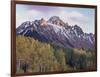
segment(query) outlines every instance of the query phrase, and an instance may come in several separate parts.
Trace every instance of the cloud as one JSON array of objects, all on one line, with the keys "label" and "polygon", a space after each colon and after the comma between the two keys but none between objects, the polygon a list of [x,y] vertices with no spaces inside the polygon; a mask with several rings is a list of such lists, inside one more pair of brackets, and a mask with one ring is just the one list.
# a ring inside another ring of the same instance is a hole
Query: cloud
[{"label": "cloud", "polygon": [[75,25],[76,24],[82,28],[84,32],[87,32],[88,30],[87,26],[88,28],[88,19],[85,15],[81,13],[76,11],[72,11],[72,12],[66,15],[68,15],[67,18],[68,16],[67,21],[68,21],[70,25]]},{"label": "cloud", "polygon": [[34,21],[35,19],[39,19],[43,17],[46,18],[47,21],[51,16],[55,16],[55,15],[60,17],[65,23],[69,23],[71,26],[76,24],[80,26],[85,32],[87,28],[86,27],[87,17],[80,13],[76,11],[68,12],[63,10],[59,11],[60,10],[55,10],[52,12],[53,11],[48,12],[48,13],[47,15],[45,11],[32,10],[28,10],[30,11],[25,11],[25,13],[23,13],[17,14],[16,18],[17,16],[17,24],[15,24],[19,26],[22,22],[29,21]]},{"label": "cloud", "polygon": [[[29,21],[33,21],[37,19],[37,20],[42,18],[43,17],[47,20],[52,16],[58,16],[66,23],[67,23],[72,26],[76,24],[82,28],[84,32],[89,32],[89,28],[90,26],[88,25],[92,25],[90,23],[92,22],[93,23],[86,14],[81,11],[78,10],[80,9],[76,9],[61,7],[55,7],[57,8],[53,7],[46,7],[48,6],[44,7],[38,7],[40,6],[37,7],[31,6],[31,10],[30,8],[28,5],[29,9],[24,9],[23,11],[23,9],[24,7],[21,8],[22,10],[18,11],[17,9],[16,13],[17,11],[16,16],[16,26],[17,28],[20,24],[21,25],[22,22]],[[91,32],[93,31],[92,29]]]},{"label": "cloud", "polygon": [[[81,27],[84,32],[89,32],[89,21],[88,17],[84,14],[81,13],[77,11],[69,11],[61,10],[59,13],[59,14],[61,17],[65,22],[66,23],[67,23],[71,26],[76,25],[76,24]],[[56,13],[57,15],[57,12]]]},{"label": "cloud", "polygon": [[16,15],[16,27],[18,27],[20,25],[22,25],[20,24],[26,21],[34,21],[35,19],[39,19],[40,16],[42,16],[41,12],[34,10],[28,10],[30,11],[18,12]]},{"label": "cloud", "polygon": [[72,20],[77,21],[81,23],[87,23],[88,22],[88,18],[83,14],[79,12],[75,11],[74,11],[70,13],[69,12],[68,17]]}]

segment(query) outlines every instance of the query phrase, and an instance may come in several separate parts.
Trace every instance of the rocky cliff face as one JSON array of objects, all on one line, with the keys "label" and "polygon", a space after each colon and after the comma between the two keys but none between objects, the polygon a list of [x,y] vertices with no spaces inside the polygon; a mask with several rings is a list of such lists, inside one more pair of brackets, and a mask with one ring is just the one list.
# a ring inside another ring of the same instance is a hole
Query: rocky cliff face
[{"label": "rocky cliff face", "polygon": [[31,21],[27,21],[21,24],[16,30],[16,34],[18,35],[22,35],[31,37],[40,40],[38,41],[46,42],[50,42],[55,45],[62,47],[69,48],[81,48],[90,49],[94,50],[95,49],[94,45],[95,47],[95,38],[93,34],[91,33],[84,33],[83,31],[78,25],[70,26],[69,25],[64,23],[59,17],[55,16],[51,17],[47,22],[43,17],[41,20],[37,20],[30,22]]}]

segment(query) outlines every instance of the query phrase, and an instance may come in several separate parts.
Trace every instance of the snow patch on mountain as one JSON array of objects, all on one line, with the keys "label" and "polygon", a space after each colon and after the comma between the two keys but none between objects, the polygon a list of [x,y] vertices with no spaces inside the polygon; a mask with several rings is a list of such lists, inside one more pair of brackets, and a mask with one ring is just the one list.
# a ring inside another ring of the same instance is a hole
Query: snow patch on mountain
[{"label": "snow patch on mountain", "polygon": [[67,24],[67,25],[58,17],[52,16],[54,17],[51,17],[47,22],[43,17],[41,20],[37,20],[30,22],[31,21],[27,21],[21,24],[16,30],[16,34],[19,35],[26,35],[24,36],[28,35],[27,36],[29,35],[30,37],[37,38],[37,39],[42,41],[46,40],[60,46],[71,48],[82,48],[95,49],[94,45],[95,43],[95,39],[93,34],[92,33],[88,34],[90,33],[84,33],[83,31],[78,25],[70,26]]}]

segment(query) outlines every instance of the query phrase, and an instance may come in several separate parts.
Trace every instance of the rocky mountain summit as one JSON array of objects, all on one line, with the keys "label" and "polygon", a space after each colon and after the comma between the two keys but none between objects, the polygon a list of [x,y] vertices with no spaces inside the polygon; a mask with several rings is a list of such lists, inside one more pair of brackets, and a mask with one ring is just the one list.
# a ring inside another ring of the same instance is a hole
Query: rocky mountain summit
[{"label": "rocky mountain summit", "polygon": [[47,21],[43,18],[42,18],[39,20],[31,21],[33,22],[29,21],[23,22],[16,30],[16,34],[19,35],[21,35],[28,36],[43,42],[49,42],[55,45],[66,48],[82,48],[94,50],[95,48],[95,39],[94,34],[90,33],[87,33],[83,32],[82,27],[81,29],[78,25],[70,26],[67,24],[57,16],[54,16],[52,17],[48,20]]}]

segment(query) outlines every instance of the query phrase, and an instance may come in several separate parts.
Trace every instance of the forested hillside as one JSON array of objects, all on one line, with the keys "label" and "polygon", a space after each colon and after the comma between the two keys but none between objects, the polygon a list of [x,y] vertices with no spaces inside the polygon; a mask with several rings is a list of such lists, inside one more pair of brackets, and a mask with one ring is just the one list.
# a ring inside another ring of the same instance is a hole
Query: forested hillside
[{"label": "forested hillside", "polygon": [[46,72],[63,71],[72,71],[84,69],[88,69],[92,67],[93,69],[95,66],[95,51],[86,50],[81,48],[81,49],[74,48],[72,49],[67,48],[63,48],[56,46],[53,45],[53,44],[41,42],[30,37],[26,37],[21,35],[17,36],[16,37],[16,56],[17,60],[16,64],[17,68],[17,73],[30,72]]}]

